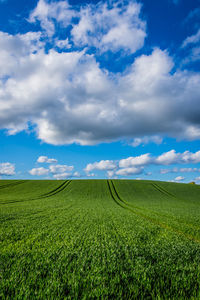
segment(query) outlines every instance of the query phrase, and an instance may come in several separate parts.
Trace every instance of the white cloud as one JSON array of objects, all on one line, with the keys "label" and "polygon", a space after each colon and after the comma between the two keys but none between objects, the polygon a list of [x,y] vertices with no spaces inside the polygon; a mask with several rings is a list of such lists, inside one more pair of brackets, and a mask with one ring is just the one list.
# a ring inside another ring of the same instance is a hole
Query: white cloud
[{"label": "white cloud", "polygon": [[7,162],[5,163],[0,163],[0,175],[6,175],[8,176],[15,175],[15,165],[11,163]]},{"label": "white cloud", "polygon": [[154,143],[158,145],[162,143],[163,139],[159,136],[155,136],[157,135],[153,136],[145,136],[141,138],[135,138],[131,144],[134,147],[136,147],[142,144],[145,145],[149,143]]},{"label": "white cloud", "polygon": [[66,26],[70,24],[72,17],[75,16],[75,11],[71,10],[68,1],[48,2],[44,0],[39,0],[35,9],[31,13],[29,18],[29,22],[34,23],[38,21],[39,21],[41,26],[45,31],[49,37],[53,36],[55,32],[55,21],[60,22],[64,25]]},{"label": "white cloud", "polygon": [[171,150],[165,153],[156,158],[155,162],[159,164],[166,165],[174,164],[179,163],[199,163],[200,161],[200,151],[194,152],[196,153],[191,153],[190,151],[186,151],[182,153],[178,153],[174,150]]},{"label": "white cloud", "polygon": [[115,174],[115,172],[111,170],[109,171],[107,171],[107,176],[108,178],[112,178]]},{"label": "white cloud", "polygon": [[57,163],[58,161],[57,160],[53,158],[49,158],[46,156],[40,156],[37,160],[38,163]]},{"label": "white cloud", "polygon": [[185,47],[191,44],[195,44],[199,42],[200,42],[200,29],[198,29],[198,32],[197,30],[196,34],[190,36],[185,39],[182,45],[182,47]]},{"label": "white cloud", "polygon": [[[77,13],[66,1],[48,2],[40,0],[30,17],[31,22],[40,21],[42,27],[53,38],[49,40],[54,46],[46,52],[44,42],[44,32],[30,33],[23,35],[12,35],[0,32],[0,129],[7,129],[9,134],[15,134],[20,131],[28,129],[29,123],[35,130],[38,138],[44,142],[55,145],[77,143],[83,145],[93,145],[97,143],[136,138],[132,144],[144,143],[152,139],[147,136],[158,137],[156,142],[159,143],[159,136],[167,136],[191,140],[200,139],[200,108],[199,104],[200,92],[200,72],[178,71],[171,72],[174,66],[172,58],[167,52],[156,48],[151,54],[138,56],[124,72],[114,74],[102,68],[93,54],[88,54],[85,45],[100,45],[104,49],[117,50],[117,43],[119,43],[119,49],[134,51],[133,39],[137,45],[142,44],[141,39],[132,34],[128,47],[120,38],[113,39],[113,30],[123,25],[130,30],[144,26],[144,22],[139,17],[141,6],[135,2],[120,6],[118,2],[112,2],[110,8],[107,3],[94,6],[88,5],[80,8]],[[73,51],[73,48],[61,53],[54,47],[59,41],[55,33],[55,21],[66,27],[72,22],[75,13],[78,19],[76,25],[72,24],[73,31],[80,24],[86,11],[93,17],[84,20],[92,23],[90,31],[85,24],[82,29],[84,34],[77,38],[77,33],[73,35],[75,42],[75,35],[79,44],[81,38],[87,38],[83,43],[84,51]],[[93,29],[98,31],[99,25],[105,17],[106,21],[102,23],[108,28],[99,35],[93,34]],[[99,36],[99,41],[94,42]]]},{"label": "white cloud", "polygon": [[135,174],[141,174],[143,172],[143,168],[141,167],[127,167],[129,168],[124,168],[120,169],[114,173],[117,175],[126,176],[127,176]]},{"label": "white cloud", "polygon": [[112,170],[116,168],[116,163],[114,161],[110,160],[100,160],[102,161],[87,164],[86,168],[84,169],[86,173],[89,172],[90,172],[94,170]]},{"label": "white cloud", "polygon": [[[161,165],[186,164],[196,164],[200,162],[200,150],[194,153],[187,151],[182,153],[178,153],[174,150],[169,150],[171,151],[165,152],[158,156],[153,156],[148,153],[140,155],[141,156],[130,157],[116,161],[110,160],[103,160],[99,162],[89,163],[84,169],[87,175],[90,175],[90,172],[94,170],[107,171],[107,178],[112,178],[117,175],[124,176],[129,176],[135,174],[140,174],[144,172],[145,165],[146,166],[152,165],[156,166]],[[160,174],[177,173],[200,172],[200,169],[196,168],[187,167],[181,168],[174,167],[173,169],[160,169]],[[152,175],[152,172],[145,172],[146,176]]]},{"label": "white cloud", "polygon": [[182,176],[178,176],[173,180],[178,181],[183,181],[185,178]]},{"label": "white cloud", "polygon": [[186,151],[183,153],[181,158],[184,163],[199,163],[200,161],[200,151],[194,152],[196,153],[191,153],[190,151]]},{"label": "white cloud", "polygon": [[[96,5],[93,4],[83,5],[77,10],[73,6],[69,5],[68,1],[47,2],[43,0],[40,0],[30,16],[29,21],[33,23],[39,21],[41,26],[48,36],[51,37],[55,34],[55,23],[62,27],[66,27],[70,25],[72,40],[78,47],[86,46],[95,47],[102,51],[110,50],[114,52],[123,49],[127,51],[135,52],[143,46],[146,35],[146,24],[140,17],[141,4],[134,2],[136,1],[121,4],[121,1],[109,2],[111,1],[104,2],[100,2]],[[74,16],[76,20],[74,22]]]},{"label": "white cloud", "polygon": [[89,177],[95,177],[96,176],[95,173],[87,173],[86,176]]},{"label": "white cloud", "polygon": [[197,172],[200,172],[200,169],[196,168],[180,168],[180,170],[179,171],[183,173]]},{"label": "white cloud", "polygon": [[200,172],[200,169],[196,168],[189,168],[191,167],[185,168],[178,168],[176,167],[172,169],[162,169],[160,170],[160,174],[176,173],[180,173],[178,172],[185,173]]},{"label": "white cloud", "polygon": [[81,177],[81,174],[77,171],[76,170],[73,174],[73,177]]},{"label": "white cloud", "polygon": [[53,178],[58,179],[56,180],[66,179],[70,177],[71,177],[71,173],[63,172],[65,173],[61,173],[55,174],[54,173]]},{"label": "white cloud", "polygon": [[45,167],[41,167],[39,168],[34,168],[29,171],[30,174],[34,176],[40,176],[47,175],[49,173],[49,169],[43,168]]},{"label": "white cloud", "polygon": [[175,150],[171,150],[157,157],[156,162],[159,164],[166,165],[175,164],[173,163],[178,163],[179,158],[180,156],[178,152],[177,154]]},{"label": "white cloud", "polygon": [[56,46],[61,49],[70,49],[71,47],[70,42],[69,44],[69,39],[68,38],[64,40],[56,40],[55,42],[55,46]]},{"label": "white cloud", "polygon": [[49,167],[49,171],[54,174],[63,174],[67,172],[65,171],[71,172],[74,168],[74,166],[62,165],[50,165]]},{"label": "white cloud", "polygon": [[142,166],[150,164],[152,161],[152,160],[149,153],[145,154],[139,156],[126,158],[127,159],[123,159],[119,161],[119,167],[122,168],[128,168],[132,166],[134,167],[135,166]]}]

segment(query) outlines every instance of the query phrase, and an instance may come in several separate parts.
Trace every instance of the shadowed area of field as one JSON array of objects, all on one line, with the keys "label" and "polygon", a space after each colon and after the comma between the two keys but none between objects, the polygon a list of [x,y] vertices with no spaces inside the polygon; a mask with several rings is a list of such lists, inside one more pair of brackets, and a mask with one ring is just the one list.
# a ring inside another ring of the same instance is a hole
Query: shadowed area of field
[{"label": "shadowed area of field", "polygon": [[1,278],[0,297],[11,299],[142,299],[192,299],[200,297],[200,187],[194,185],[148,181],[120,180],[108,180],[18,181],[0,181],[0,219],[1,223],[0,274]]}]

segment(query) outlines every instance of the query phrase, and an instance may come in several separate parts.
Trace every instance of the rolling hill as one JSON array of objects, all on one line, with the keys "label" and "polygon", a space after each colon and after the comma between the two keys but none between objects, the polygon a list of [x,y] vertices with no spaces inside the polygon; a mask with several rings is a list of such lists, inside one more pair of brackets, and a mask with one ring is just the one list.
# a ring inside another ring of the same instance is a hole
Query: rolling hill
[{"label": "rolling hill", "polygon": [[122,180],[69,180],[63,181],[1,180],[0,185],[0,220],[1,224],[0,269],[0,298],[5,299],[178,299],[196,299],[200,297],[200,187],[195,185],[150,181]]}]

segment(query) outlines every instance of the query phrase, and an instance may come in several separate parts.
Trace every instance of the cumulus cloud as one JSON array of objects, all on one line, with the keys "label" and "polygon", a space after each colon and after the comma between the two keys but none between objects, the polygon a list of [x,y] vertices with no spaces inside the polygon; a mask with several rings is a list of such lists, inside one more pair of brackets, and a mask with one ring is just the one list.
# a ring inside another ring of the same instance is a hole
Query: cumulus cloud
[{"label": "cumulus cloud", "polygon": [[103,51],[110,50],[114,52],[123,49],[132,52],[132,53],[139,49],[143,46],[146,35],[146,26],[145,22],[141,20],[139,16],[141,8],[141,5],[135,2],[129,2],[126,6],[125,2],[121,6],[119,1],[114,2],[100,3],[94,11],[94,6],[89,6],[85,7],[80,10],[80,19],[79,23],[73,26],[72,34],[75,44],[80,45],[86,45],[93,46]]},{"label": "cumulus cloud", "polygon": [[178,176],[173,180],[178,181],[183,181],[185,178],[182,176]]},{"label": "cumulus cloud", "polygon": [[87,164],[87,165],[84,170],[85,170],[86,174],[88,172],[90,172],[94,170],[112,170],[116,168],[116,163],[114,161],[110,160],[101,160],[100,162],[96,162]]},{"label": "cumulus cloud", "polygon": [[71,172],[74,168],[74,166],[62,165],[50,165],[49,167],[49,171],[54,174],[59,174],[57,173],[61,174],[65,174],[67,172],[65,171]]},{"label": "cumulus cloud", "polygon": [[57,163],[58,162],[57,159],[51,158],[46,157],[48,156],[40,156],[37,160],[38,163]]},{"label": "cumulus cloud", "polygon": [[133,175],[137,174],[137,175],[142,173],[143,172],[143,168],[141,167],[127,167],[129,168],[124,168],[118,170],[118,172],[117,170],[115,174],[117,175],[126,176]]},{"label": "cumulus cloud", "polygon": [[125,2],[117,1],[100,2],[96,5],[91,4],[74,8],[66,1],[49,2],[42,0],[40,0],[30,16],[29,21],[33,23],[40,22],[41,26],[48,36],[52,37],[55,33],[55,23],[62,27],[68,27],[71,32],[71,39],[74,44],[79,47],[87,46],[91,47],[95,47],[102,52],[109,50],[116,51],[123,49],[132,52],[132,53],[139,49],[143,46],[146,35],[146,24],[140,17],[141,5],[135,2]]},{"label": "cumulus cloud", "polygon": [[200,151],[193,153],[189,151],[186,151],[182,153],[178,153],[174,150],[167,151],[169,152],[164,153],[156,158],[155,161],[158,164],[166,165],[182,163],[199,163],[200,161]]},{"label": "cumulus cloud", "polygon": [[[114,74],[101,67],[94,54],[88,51],[90,46],[99,48],[102,52],[107,49],[114,51],[121,49],[133,52],[143,46],[145,34],[145,23],[140,17],[141,6],[135,2],[127,2],[122,6],[119,2],[101,3],[94,5],[81,6],[76,10],[70,6],[67,1],[48,2],[40,0],[36,8],[30,15],[29,21],[41,24],[41,32],[31,32],[14,35],[0,32],[0,129],[7,129],[9,134],[15,134],[20,131],[28,129],[29,123],[34,128],[39,139],[49,144],[57,145],[77,143],[83,145],[92,145],[103,142],[110,142],[118,140],[133,139],[133,146],[142,143],[153,141],[159,144],[161,140],[160,136],[167,136],[191,140],[200,139],[200,108],[199,104],[200,92],[200,72],[173,70],[174,65],[173,60],[167,52],[156,48],[148,55],[141,55],[134,59],[125,71]],[[76,51],[74,47],[68,48],[68,39],[59,41],[56,30],[58,24],[67,28],[71,23],[71,39],[69,45],[75,43]],[[53,45],[46,52],[45,41]],[[63,53],[55,47],[67,48]],[[130,35],[130,41],[125,35]],[[99,29],[100,24],[105,27]]]},{"label": "cumulus cloud", "polygon": [[68,3],[68,1],[62,1],[52,2],[48,3],[47,1],[43,0],[39,0],[36,7],[32,12],[29,17],[29,22],[34,23],[39,21],[42,28],[45,31],[49,37],[53,36],[55,32],[55,21],[60,23],[64,26],[65,26],[69,25],[72,19],[75,15],[75,11],[73,11],[70,7]]},{"label": "cumulus cloud", "polygon": [[115,172],[111,170],[109,171],[107,171],[107,176],[108,178],[112,178],[115,174]]},{"label": "cumulus cloud", "polygon": [[29,175],[30,174],[34,176],[40,176],[47,175],[49,173],[49,169],[43,168],[45,167],[42,167],[38,168],[34,168],[29,171]]},{"label": "cumulus cloud", "polygon": [[136,147],[140,145],[145,145],[150,143],[154,143],[158,145],[162,143],[163,139],[159,136],[155,136],[157,135],[153,136],[145,136],[141,138],[135,138],[131,144],[129,145],[133,145],[131,146]]},{"label": "cumulus cloud", "polygon": [[54,173],[53,178],[58,179],[56,180],[66,179],[70,177],[71,177],[71,173],[63,172],[65,173],[61,173],[55,174]]},{"label": "cumulus cloud", "polygon": [[0,175],[4,175],[8,176],[15,175],[15,165],[11,163],[7,162],[5,163],[0,163]]},{"label": "cumulus cloud", "polygon": [[[130,157],[116,161],[110,160],[104,160],[97,162],[87,164],[84,170],[85,170],[86,174],[90,175],[90,172],[94,170],[107,171],[107,177],[111,178],[115,176],[115,175],[126,176],[137,174],[142,174],[146,166],[152,165],[156,166],[161,165],[184,164],[195,164],[200,162],[200,151],[193,153],[189,151],[186,151],[182,153],[179,153],[174,150],[170,150],[170,151],[163,153],[157,157],[153,156],[149,153],[143,154],[139,156]],[[181,172],[182,173],[196,172],[200,172],[200,169],[196,168],[187,167],[179,168],[175,167],[172,169],[160,169],[160,174],[175,173]],[[151,175],[151,172],[146,172],[145,175]]]},{"label": "cumulus cloud", "polygon": [[178,163],[178,160],[180,156],[178,152],[177,154],[175,150],[170,150],[172,151],[169,151],[157,157],[156,161],[158,164],[165,165],[169,165],[174,163]]},{"label": "cumulus cloud", "polygon": [[142,166],[150,164],[152,160],[152,158],[151,158],[149,153],[145,154],[139,156],[126,158],[127,159],[123,159],[119,161],[119,167],[122,168],[127,168],[137,166]]},{"label": "cumulus cloud", "polygon": [[[53,178],[58,179],[64,179],[72,176],[72,172],[74,168],[74,166],[63,165],[59,164],[54,164],[57,163],[57,160],[53,158],[49,158],[46,156],[40,156],[37,160],[38,163],[50,163],[48,164],[55,163],[46,168],[42,167],[38,168],[34,168],[29,171],[29,175],[30,174],[34,176],[43,176],[49,174],[53,176]],[[74,172],[74,177],[78,177],[79,173],[78,172]]]}]

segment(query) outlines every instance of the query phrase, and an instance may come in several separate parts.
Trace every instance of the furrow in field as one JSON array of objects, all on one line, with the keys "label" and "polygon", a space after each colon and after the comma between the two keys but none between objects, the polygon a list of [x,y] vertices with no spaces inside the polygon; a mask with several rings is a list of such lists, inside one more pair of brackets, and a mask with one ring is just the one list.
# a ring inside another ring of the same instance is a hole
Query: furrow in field
[{"label": "furrow in field", "polygon": [[113,190],[112,192],[111,186],[109,180],[107,180],[108,188],[111,196],[115,203],[120,206],[124,208],[125,208],[116,198],[114,195]]},{"label": "furrow in field", "polygon": [[[120,197],[118,192],[115,187],[114,182],[111,180],[112,185],[115,192],[118,198],[125,204],[133,208],[134,209],[142,211],[148,213],[154,214],[156,216],[164,218],[171,219],[172,221],[180,224],[181,223],[185,224],[188,228],[192,228],[196,230],[198,230],[200,229],[199,226],[195,226],[194,224],[189,223],[182,220],[178,220],[178,222],[173,216],[164,214],[165,213],[160,213],[150,209],[145,209],[143,206],[143,208],[133,205],[133,204],[122,199],[122,197]],[[171,194],[166,190],[167,196],[170,197],[168,196],[178,199],[175,195]],[[161,187],[156,184],[154,185],[158,187],[158,188],[163,189],[164,192],[165,190],[165,189]],[[156,190],[158,190],[157,188],[156,188],[155,186]],[[161,192],[163,194],[160,190],[158,191]]]},{"label": "furrow in field", "polygon": [[157,190],[163,194],[164,194],[171,197],[176,198],[178,198],[176,196],[169,192],[165,189],[157,184],[153,183],[152,186]]},{"label": "furrow in field", "polygon": [[45,198],[53,196],[59,193],[65,189],[71,182],[71,180],[68,180],[63,183],[65,184],[63,184],[58,188],[54,191],[50,192],[46,195],[45,195],[38,197],[38,199],[41,198]]},{"label": "furrow in field", "polygon": [[65,181],[65,183],[60,186],[60,188],[53,192],[48,194],[47,196],[39,196],[35,198],[23,199],[10,200],[10,201],[1,202],[0,205],[3,205],[15,203],[19,203],[23,202],[32,201],[36,200],[43,199],[54,196],[59,193],[63,191],[71,182],[71,180],[67,181]]},{"label": "furrow in field", "polygon": [[67,181],[68,183],[68,180],[65,180],[63,183],[56,188],[46,193],[40,195],[39,197],[48,196],[48,195],[53,193],[60,189],[61,187],[62,189],[62,186],[66,184]]},{"label": "furrow in field", "polygon": [[[183,232],[175,229],[170,226],[155,219],[146,215],[143,213],[139,212],[128,206],[126,204],[121,198],[118,193],[115,193],[116,189],[113,188],[113,192],[110,185],[108,180],[108,184],[111,195],[113,200],[119,205],[123,208],[128,210],[137,215],[155,224],[156,225],[161,227],[167,230],[175,233],[183,237],[195,242],[200,243],[200,240],[188,234],[186,234]],[[112,185],[114,188],[114,184],[112,181]]]},{"label": "furrow in field", "polygon": [[28,180],[21,181],[20,179],[20,181],[12,183],[7,184],[0,186],[0,189],[8,188],[14,186],[28,182]]}]

